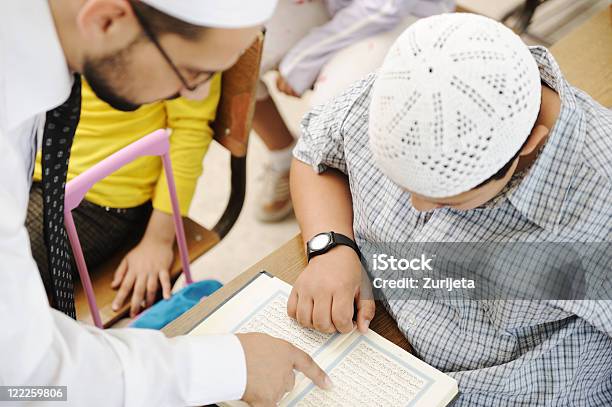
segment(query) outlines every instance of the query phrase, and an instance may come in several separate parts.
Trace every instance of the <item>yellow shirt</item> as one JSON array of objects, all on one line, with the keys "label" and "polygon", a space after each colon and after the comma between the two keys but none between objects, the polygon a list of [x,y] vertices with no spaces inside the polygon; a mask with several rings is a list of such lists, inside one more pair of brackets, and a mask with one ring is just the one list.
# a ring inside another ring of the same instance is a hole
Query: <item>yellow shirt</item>
[{"label": "yellow shirt", "polygon": [[[115,152],[159,128],[168,128],[172,130],[170,138],[170,153],[180,207],[183,215],[187,214],[196,186],[196,182],[202,171],[202,161],[213,137],[209,123],[214,120],[221,87],[220,74],[216,74],[211,81],[210,94],[204,101],[194,101],[181,98],[144,105],[133,112],[122,112],[114,109],[96,97],[87,83],[83,80],[81,116],[72,146],[67,178],[71,179]],[[94,185],[84,198],[97,205],[118,208],[128,208],[138,206],[152,199],[153,207],[167,213],[172,213],[171,205],[161,158],[156,156],[146,156],[133,161]],[[40,181],[42,177],[41,164],[41,151],[37,154],[34,175],[34,181]]]}]

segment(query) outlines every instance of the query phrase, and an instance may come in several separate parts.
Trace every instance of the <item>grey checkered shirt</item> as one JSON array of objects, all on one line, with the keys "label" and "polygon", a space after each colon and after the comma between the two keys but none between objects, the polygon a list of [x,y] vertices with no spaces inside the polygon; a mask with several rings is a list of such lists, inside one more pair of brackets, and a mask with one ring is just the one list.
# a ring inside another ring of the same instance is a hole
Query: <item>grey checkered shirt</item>
[{"label": "grey checkered shirt", "polygon": [[[562,101],[560,115],[536,161],[516,186],[505,191],[495,204],[467,211],[444,208],[424,213],[416,211],[410,204],[410,195],[378,171],[368,145],[368,109],[376,73],[355,84],[342,95],[307,114],[302,123],[302,135],[294,151],[295,157],[321,172],[330,167],[343,171],[349,178],[354,210],[353,229],[359,246],[373,242],[610,242],[612,225],[612,112],[568,84],[550,53],[542,47],[532,47],[531,51],[539,66],[542,80],[559,94]],[[435,301],[395,300],[388,297],[385,304],[420,359],[458,379],[460,393],[455,405],[488,406],[612,406],[612,301],[533,301],[489,300]],[[604,282],[609,285],[612,266],[607,263]]]}]

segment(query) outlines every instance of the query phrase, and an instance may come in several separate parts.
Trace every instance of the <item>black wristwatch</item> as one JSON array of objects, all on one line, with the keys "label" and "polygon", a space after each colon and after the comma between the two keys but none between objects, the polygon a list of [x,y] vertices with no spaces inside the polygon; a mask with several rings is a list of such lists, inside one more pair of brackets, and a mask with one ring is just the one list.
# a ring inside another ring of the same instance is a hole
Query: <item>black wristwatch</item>
[{"label": "black wristwatch", "polygon": [[307,242],[307,255],[308,261],[317,256],[327,252],[338,245],[344,245],[353,249],[361,260],[361,254],[357,245],[354,240],[342,234],[331,231],[330,232],[320,233],[316,235]]}]

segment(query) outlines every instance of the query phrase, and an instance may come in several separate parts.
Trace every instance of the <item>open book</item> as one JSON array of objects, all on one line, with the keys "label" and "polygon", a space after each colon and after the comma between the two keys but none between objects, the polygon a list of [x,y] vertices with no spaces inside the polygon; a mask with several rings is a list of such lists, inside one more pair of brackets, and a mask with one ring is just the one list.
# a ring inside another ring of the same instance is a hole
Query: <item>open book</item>
[{"label": "open book", "polygon": [[[266,273],[262,272],[241,290],[223,304],[188,335],[200,335],[218,333],[262,332],[289,341],[309,354],[328,374],[335,386],[330,390],[321,390],[302,374],[296,375],[296,387],[282,399],[280,406],[371,406],[375,405],[388,407],[423,406],[431,407],[447,405],[458,392],[456,381],[450,377],[423,362],[371,330],[365,335],[355,330],[347,334],[325,334],[299,326],[297,322],[287,316],[286,305],[291,289],[290,285]],[[246,403],[236,401],[223,404],[230,406],[242,406]]]}]

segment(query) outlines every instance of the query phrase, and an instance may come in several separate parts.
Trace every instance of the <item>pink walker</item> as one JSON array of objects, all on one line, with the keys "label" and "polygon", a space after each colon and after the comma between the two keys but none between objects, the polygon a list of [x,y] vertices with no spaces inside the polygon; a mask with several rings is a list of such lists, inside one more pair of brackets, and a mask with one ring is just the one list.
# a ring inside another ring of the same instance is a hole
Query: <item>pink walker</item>
[{"label": "pink walker", "polygon": [[190,285],[193,281],[190,273],[188,253],[183,224],[180,212],[169,152],[169,134],[167,130],[160,129],[127,146],[108,157],[79,175],[66,184],[65,192],[64,213],[65,225],[81,281],[85,291],[94,324],[99,328],[103,327],[90,278],[72,215],[72,210],[80,204],[89,190],[94,184],[130,162],[142,156],[152,155],[161,156],[166,176],[172,206],[176,237],[186,283]]}]

